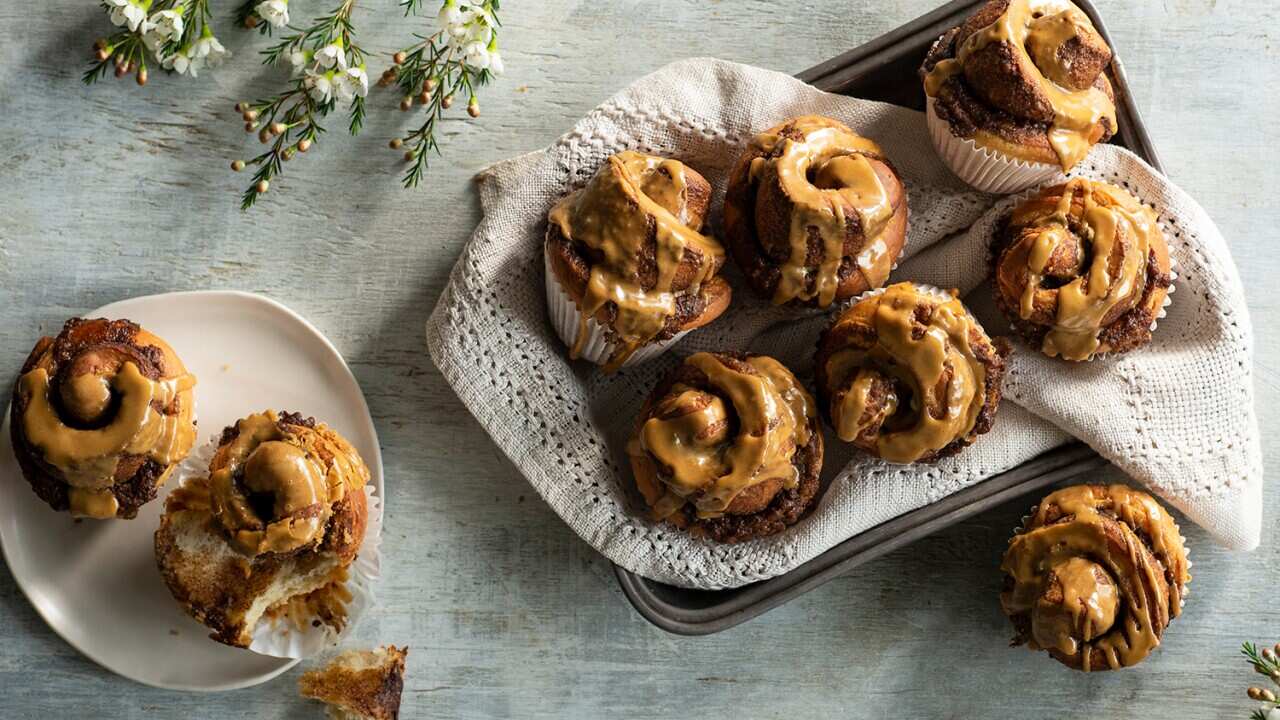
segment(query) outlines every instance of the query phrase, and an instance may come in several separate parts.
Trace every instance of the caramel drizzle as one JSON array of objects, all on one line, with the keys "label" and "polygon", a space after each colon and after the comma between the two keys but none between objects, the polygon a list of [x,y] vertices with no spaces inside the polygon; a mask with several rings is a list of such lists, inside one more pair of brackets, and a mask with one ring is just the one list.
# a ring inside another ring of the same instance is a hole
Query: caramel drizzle
[{"label": "caramel drizzle", "polygon": [[[752,147],[759,156],[752,160],[749,179],[756,184],[772,172],[784,193],[794,203],[789,236],[790,256],[780,268],[780,276],[772,301],[780,305],[795,299],[815,301],[822,307],[831,305],[839,285],[839,271],[844,259],[844,245],[847,236],[845,206],[855,209],[865,238],[862,249],[852,260],[871,288],[882,286],[890,274],[892,261],[882,234],[895,214],[889,196],[867,155],[882,156],[879,145],[821,117],[802,117],[788,124],[805,135],[800,141],[765,132],[753,138]],[[817,232],[822,254],[816,269],[807,264],[810,227]]]},{"label": "caramel drizzle", "polygon": [[[1027,278],[1021,298],[1020,316],[1028,320],[1034,311],[1036,295],[1040,292],[1045,266],[1056,248],[1069,237],[1077,190],[1082,194],[1082,210],[1079,216],[1080,232],[1089,244],[1092,257],[1087,271],[1056,291],[1057,303],[1055,323],[1043,340],[1042,351],[1049,356],[1059,355],[1068,360],[1087,360],[1102,349],[1099,337],[1104,324],[1115,309],[1130,306],[1139,300],[1144,290],[1147,259],[1158,229],[1155,213],[1118,187],[1075,177],[1067,183],[1054,213],[1035,223],[1044,230],[1037,234],[1027,254]],[[1121,265],[1113,277],[1110,260],[1115,252],[1121,253]],[[1025,222],[1024,214],[1015,212],[1010,221],[1016,224]]]},{"label": "caramel drizzle", "polygon": [[[1185,584],[1190,580],[1183,541],[1171,517],[1148,495],[1121,485],[1105,486],[1076,486],[1055,492],[1042,502],[1041,507],[1056,506],[1068,520],[1045,525],[1042,509],[1030,526],[1035,528],[1014,538],[1001,566],[1014,580],[1014,587],[1001,598],[1007,614],[1031,613],[1033,648],[1052,648],[1072,658],[1078,655],[1084,671],[1091,670],[1093,649],[1099,649],[1111,669],[1136,664],[1156,647],[1171,618],[1180,615]],[[1124,553],[1113,552],[1103,523],[1111,518],[1123,529]],[[1061,600],[1051,603],[1044,597],[1052,576],[1061,587]],[[1156,562],[1147,562],[1143,536]]]},{"label": "caramel drizzle", "polygon": [[[618,369],[634,351],[657,336],[675,314],[677,293],[672,290],[673,281],[688,248],[699,253],[701,260],[696,277],[682,293],[696,294],[723,258],[723,249],[716,240],[689,227],[686,169],[681,162],[629,151],[613,155],[586,187],[567,196],[552,209],[548,217],[566,238],[595,250],[602,258],[591,270],[584,296],[579,303],[580,317],[578,335],[571,349],[571,357],[578,357],[588,336],[587,317],[593,317],[608,302],[616,308],[612,329],[618,341],[605,367],[606,372]],[[644,288],[637,280],[641,256],[651,232],[651,219],[656,247],[657,280],[652,288]]]},{"label": "caramel drizzle", "polygon": [[[188,374],[155,381],[145,377],[134,362],[126,362],[111,376],[88,375],[68,379],[74,384],[65,394],[84,405],[76,409],[81,416],[95,418],[106,412],[115,396],[119,398],[115,414],[105,426],[92,429],[73,428],[65,424],[50,398],[51,382],[47,369],[37,367],[20,377],[21,390],[28,402],[22,417],[24,435],[32,446],[39,449],[45,462],[57,469],[68,486],[71,513],[78,517],[110,518],[116,514],[118,504],[110,489],[114,484],[117,465],[122,456],[144,456],[167,468],[188,453],[195,439],[193,389],[195,377]],[[160,410],[171,407],[176,399],[179,412],[168,415]]]},{"label": "caramel drizzle", "polygon": [[[831,409],[838,436],[844,441],[854,442],[876,420],[887,420],[904,409],[896,392],[890,393],[884,407],[870,406],[868,391],[873,381],[888,376],[910,391],[910,413],[918,419],[905,429],[882,432],[876,438],[877,455],[890,462],[911,463],[970,433],[985,402],[986,367],[974,354],[969,334],[977,325],[957,297],[942,301],[918,290],[911,282],[892,284],[871,301],[878,303],[873,318],[876,343],[867,350],[849,348],[832,353],[825,371],[833,386],[850,388]],[[916,309],[934,305],[928,324],[921,327],[916,316]],[[945,384],[941,381],[949,371],[951,376]]]},{"label": "caramel drizzle", "polygon": [[710,384],[726,397],[738,424],[738,434],[728,438],[729,411],[721,397],[680,384],[671,388],[675,403],[706,401],[700,410],[668,419],[653,416],[644,423],[639,434],[640,448],[658,461],[665,471],[658,475],[669,491],[654,507],[655,516],[663,519],[681,508],[687,502],[693,502],[699,518],[721,517],[741,491],[768,480],[783,479],[783,488],[795,488],[801,478],[793,460],[796,449],[810,442],[810,420],[814,415],[813,401],[788,369],[772,358],[757,355],[744,360],[755,372],[747,373],[729,367],[711,353],[697,353],[684,361],[705,374]]},{"label": "caramel drizzle", "polygon": [[[1031,75],[1053,107],[1055,117],[1048,130],[1048,138],[1064,172],[1073,167],[1089,153],[1094,128],[1104,118],[1112,129],[1117,127],[1114,104],[1105,92],[1093,86],[1083,90],[1072,90],[1059,83],[1069,75],[1069,68],[1063,64],[1059,49],[1080,33],[1094,30],[1091,21],[1080,9],[1068,3],[1057,13],[1036,17],[1031,0],[1011,0],[1006,10],[995,22],[971,34],[957,50],[956,57],[939,61],[925,77],[925,90],[929,96],[936,97],[948,79],[963,72],[965,60],[973,53],[995,43],[1005,43],[1015,52],[1020,68]],[[1035,5],[1054,4],[1037,1]]]},{"label": "caramel drizzle", "polygon": [[[304,438],[281,427],[273,410],[239,419],[236,437],[219,451],[226,463],[211,472],[209,480],[213,513],[227,531],[232,545],[246,555],[255,556],[270,552],[283,553],[298,549],[319,539],[330,516],[332,503],[339,499],[331,496],[333,471],[325,468]],[[271,497],[271,517],[262,518],[249,497],[268,493]],[[339,479],[338,490],[344,486]]]}]

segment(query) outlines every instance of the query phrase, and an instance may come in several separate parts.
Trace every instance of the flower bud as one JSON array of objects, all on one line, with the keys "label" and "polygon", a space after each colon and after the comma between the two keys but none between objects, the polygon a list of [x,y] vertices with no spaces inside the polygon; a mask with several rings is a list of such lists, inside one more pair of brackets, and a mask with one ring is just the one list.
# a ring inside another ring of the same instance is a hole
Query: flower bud
[{"label": "flower bud", "polygon": [[397,65],[403,64],[406,58],[404,51],[399,51],[394,54],[392,58],[393,62]]},{"label": "flower bud", "polygon": [[269,182],[265,179],[260,181],[254,186],[254,190],[259,194],[262,194],[267,192],[269,188]]},{"label": "flower bud", "polygon": [[302,138],[297,143],[297,149],[299,152],[306,153],[310,149],[311,145],[311,140],[306,138]]},{"label": "flower bud", "polygon": [[1276,696],[1274,692],[1269,689],[1262,689],[1260,694],[1262,700],[1269,702],[1276,702]]},{"label": "flower bud", "polygon": [[283,161],[290,161],[294,156],[294,152],[293,148],[286,147],[281,153],[281,157]]},{"label": "flower bud", "polygon": [[148,80],[148,73],[146,67],[141,67],[137,70],[136,77],[136,81],[139,86],[145,86]]},{"label": "flower bud", "polygon": [[1258,687],[1249,687],[1247,693],[1248,697],[1252,700],[1259,701],[1262,699],[1262,689]]},{"label": "flower bud", "polygon": [[413,98],[408,96],[404,97],[399,106],[401,111],[407,111],[412,108],[413,102]]},{"label": "flower bud", "polygon": [[1276,657],[1276,653],[1270,648],[1264,648],[1261,653],[1263,658],[1269,661],[1275,662]]},{"label": "flower bud", "polygon": [[107,49],[103,48],[97,48],[94,55],[96,60],[100,62],[104,62],[111,56]]},{"label": "flower bud", "polygon": [[453,104],[454,99],[452,95],[446,95],[441,101],[441,106],[446,109],[450,108]]},{"label": "flower bud", "polygon": [[473,118],[480,116],[480,107],[477,99],[473,97],[469,102],[467,108],[467,113]]},{"label": "flower bud", "polygon": [[282,123],[278,122],[274,122],[269,125],[270,134],[275,135],[279,135],[284,133],[288,128]]},{"label": "flower bud", "polygon": [[253,132],[257,129],[258,125],[256,122],[246,122],[244,125],[245,132],[249,133]]},{"label": "flower bud", "polygon": [[415,158],[415,154],[412,150],[404,153],[404,162],[412,162]]},{"label": "flower bud", "polygon": [[242,114],[243,119],[248,122],[257,120],[259,116],[258,111],[251,109],[245,109]]},{"label": "flower bud", "polygon": [[418,102],[425,105],[430,101],[431,96],[429,91],[424,88],[420,93],[417,98]]},{"label": "flower bud", "polygon": [[397,137],[390,140],[389,143],[389,147],[394,150],[396,150],[402,147],[403,143],[402,139]]},{"label": "flower bud", "polygon": [[117,64],[114,71],[114,75],[118,78],[122,78],[127,72],[127,68],[125,64]]},{"label": "flower bud", "polygon": [[135,60],[131,60],[127,66],[127,72],[131,73],[135,72],[138,67],[138,62]]},{"label": "flower bud", "polygon": [[98,50],[105,50],[107,46],[107,40],[104,38],[98,38],[94,44],[94,48]]},{"label": "flower bud", "polygon": [[252,13],[247,15],[244,21],[245,27],[251,29],[256,27],[259,23],[259,19],[257,15]]},{"label": "flower bud", "polygon": [[244,102],[237,102],[234,107],[236,112],[242,114],[248,109]]},{"label": "flower bud", "polygon": [[424,81],[424,89],[429,92],[434,91],[438,85],[438,84],[435,78],[429,78]]},{"label": "flower bud", "polygon": [[230,166],[234,172],[239,172],[244,169],[246,164],[243,160],[238,159],[233,161]]},{"label": "flower bud", "polygon": [[258,136],[259,141],[264,144],[270,141],[272,136],[269,127],[264,127],[259,131]]}]

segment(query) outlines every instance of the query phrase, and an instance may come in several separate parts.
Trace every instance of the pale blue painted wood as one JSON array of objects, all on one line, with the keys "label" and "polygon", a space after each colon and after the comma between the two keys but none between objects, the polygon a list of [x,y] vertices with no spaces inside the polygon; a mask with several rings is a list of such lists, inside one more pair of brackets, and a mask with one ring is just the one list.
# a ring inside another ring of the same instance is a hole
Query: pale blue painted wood
[{"label": "pale blue painted wood", "polygon": [[[86,90],[78,81],[91,43],[108,25],[92,2],[0,3],[0,383],[9,384],[32,341],[71,314],[128,296],[179,289],[238,288],[276,296],[317,323],[347,357],[366,392],[383,443],[389,501],[381,606],[358,627],[360,640],[412,645],[404,716],[591,718],[721,714],[739,717],[1045,717],[1087,712],[1103,716],[1246,717],[1248,676],[1236,653],[1241,640],[1275,641],[1276,537],[1268,525],[1262,549],[1244,556],[1221,552],[1192,527],[1196,578],[1185,615],[1173,625],[1159,654],[1133,671],[1087,676],[1068,672],[1043,657],[1005,647],[1009,631],[998,609],[998,557],[1029,500],[1002,507],[859,570],[755,622],[714,637],[687,640],[666,635],[636,617],[617,590],[608,566],[542,504],[460,405],[424,353],[422,325],[479,213],[469,178],[486,164],[545,145],[594,104],[646,71],[687,55],[714,55],[794,73],[926,12],[935,0],[769,2],[765,0],[511,0],[504,15],[507,77],[483,94],[483,118],[447,122],[445,154],[415,195],[398,190],[398,155],[384,146],[404,121],[389,93],[375,93],[367,134],[354,141],[333,131],[319,151],[295,161],[261,209],[242,216],[234,201],[244,176],[229,173],[226,163],[257,148],[231,110],[234,101],[269,90],[274,72],[253,65],[257,35],[222,33],[239,59],[196,83],[154,75],[147,89],[120,82]],[[1280,424],[1280,334],[1274,326],[1280,174],[1276,153],[1278,8],[1271,2],[1188,0],[1142,3],[1100,3],[1167,169],[1216,217],[1240,264],[1257,330],[1258,405],[1264,434]],[[315,717],[319,711],[295,697],[293,672],[265,686],[215,696],[154,691],[105,674],[53,635],[0,568],[0,717]],[[389,0],[364,1],[358,25],[368,47],[388,51],[410,31]],[[295,0],[294,15],[327,3]]]}]

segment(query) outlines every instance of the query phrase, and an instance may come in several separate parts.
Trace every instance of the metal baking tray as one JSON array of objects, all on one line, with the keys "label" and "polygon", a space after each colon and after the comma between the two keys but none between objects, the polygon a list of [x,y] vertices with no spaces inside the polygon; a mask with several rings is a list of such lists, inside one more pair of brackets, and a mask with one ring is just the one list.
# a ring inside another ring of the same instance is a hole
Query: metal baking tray
[{"label": "metal baking tray", "polygon": [[[744,622],[816,588],[851,569],[997,505],[1042,488],[1100,470],[1109,463],[1083,444],[1073,443],[1051,451],[1017,467],[865,531],[781,576],[730,590],[710,591],[685,589],[653,581],[615,565],[615,573],[626,597],[643,617],[663,630],[680,635],[701,635],[719,632]],[[800,73],[798,78],[826,91],[896,104],[921,111],[926,103],[917,71],[929,47],[941,34],[964,21],[984,0],[955,0],[857,48]],[[1157,169],[1162,168],[1131,96],[1116,48],[1095,7],[1087,0],[1074,0],[1111,46],[1115,57],[1109,70],[1116,96],[1119,131],[1111,142],[1130,149]]]}]

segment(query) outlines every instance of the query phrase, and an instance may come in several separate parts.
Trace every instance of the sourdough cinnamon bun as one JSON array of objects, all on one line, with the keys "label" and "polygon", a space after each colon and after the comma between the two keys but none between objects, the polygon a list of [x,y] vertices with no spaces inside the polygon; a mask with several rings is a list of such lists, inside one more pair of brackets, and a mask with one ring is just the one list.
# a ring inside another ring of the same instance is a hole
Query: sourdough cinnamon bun
[{"label": "sourdough cinnamon bun", "polygon": [[248,647],[261,619],[288,616],[298,628],[320,622],[339,630],[344,626],[347,570],[363,544],[368,510],[364,488],[371,475],[359,453],[337,432],[311,418],[269,410],[242,418],[223,432],[206,475],[190,478],[168,496],[155,541],[156,561],[171,592],[191,616],[213,630],[212,638],[228,645]]},{"label": "sourdough cinnamon bun", "polygon": [[57,511],[69,511],[74,517],[133,518],[143,504],[153,499],[176,466],[190,451],[195,435],[193,377],[166,341],[127,320],[68,319],[57,337],[41,337],[24,364],[13,394],[10,422],[14,451],[24,475],[39,497]]},{"label": "sourdough cinnamon bun", "polygon": [[[1067,0],[990,0],[964,23],[943,35],[928,53],[921,69],[933,128],[945,128],[952,137],[934,132],[942,156],[963,179],[986,191],[1011,192],[1043,181],[1078,164],[1095,144],[1106,140],[1118,130],[1113,90],[1105,72],[1111,61],[1112,51],[1084,12]],[[972,140],[967,148],[960,148],[956,140]]]},{"label": "sourdough cinnamon bun", "polygon": [[1075,361],[1089,360],[1102,353],[1130,351],[1149,342],[1173,281],[1168,247],[1154,212],[1120,187],[1076,177],[1068,182],[1043,189],[1017,207],[997,229],[992,242],[993,272],[996,302],[1022,337],[1045,354]]},{"label": "sourdough cinnamon bun", "polygon": [[692,355],[659,382],[646,401],[628,450],[636,484],[650,508],[652,517],[722,542],[732,543],[775,534],[798,521],[816,498],[823,455],[822,438],[816,409],[809,393],[786,367],[768,356],[703,352]]},{"label": "sourdough cinnamon bun", "polygon": [[884,285],[903,247],[907,230],[907,197],[905,187],[879,146],[834,119],[803,115],[756,135],[730,174],[724,208],[724,230],[734,258],[755,291],[779,305],[789,303],[822,307]]},{"label": "sourdough cinnamon bun", "polygon": [[724,261],[723,247],[712,237],[702,234],[712,189],[703,176],[676,160],[628,151],[612,155],[587,186],[568,195],[550,210],[544,250],[549,306],[553,323],[573,358],[583,357],[609,371],[654,357],[685,333],[712,321],[727,309],[731,295],[729,284],[717,274]]},{"label": "sourdough cinnamon bun", "polygon": [[954,294],[903,281],[865,297],[838,315],[820,339],[815,362],[815,372],[821,405],[841,439],[870,454],[895,463],[929,462],[957,453],[991,428],[999,402],[1008,346],[1002,339],[992,340]]},{"label": "sourdough cinnamon bun", "polygon": [[1178,527],[1166,510],[1147,493],[1120,485],[1083,485],[1056,491],[1043,499],[1011,541],[1000,566],[1006,577],[1000,603],[1016,629],[1015,644],[1026,644],[1033,650],[1046,650],[1055,659],[1069,667],[1085,671],[1116,669],[1137,664],[1156,648],[1171,620],[1180,614],[1190,578],[1187,552]]}]

